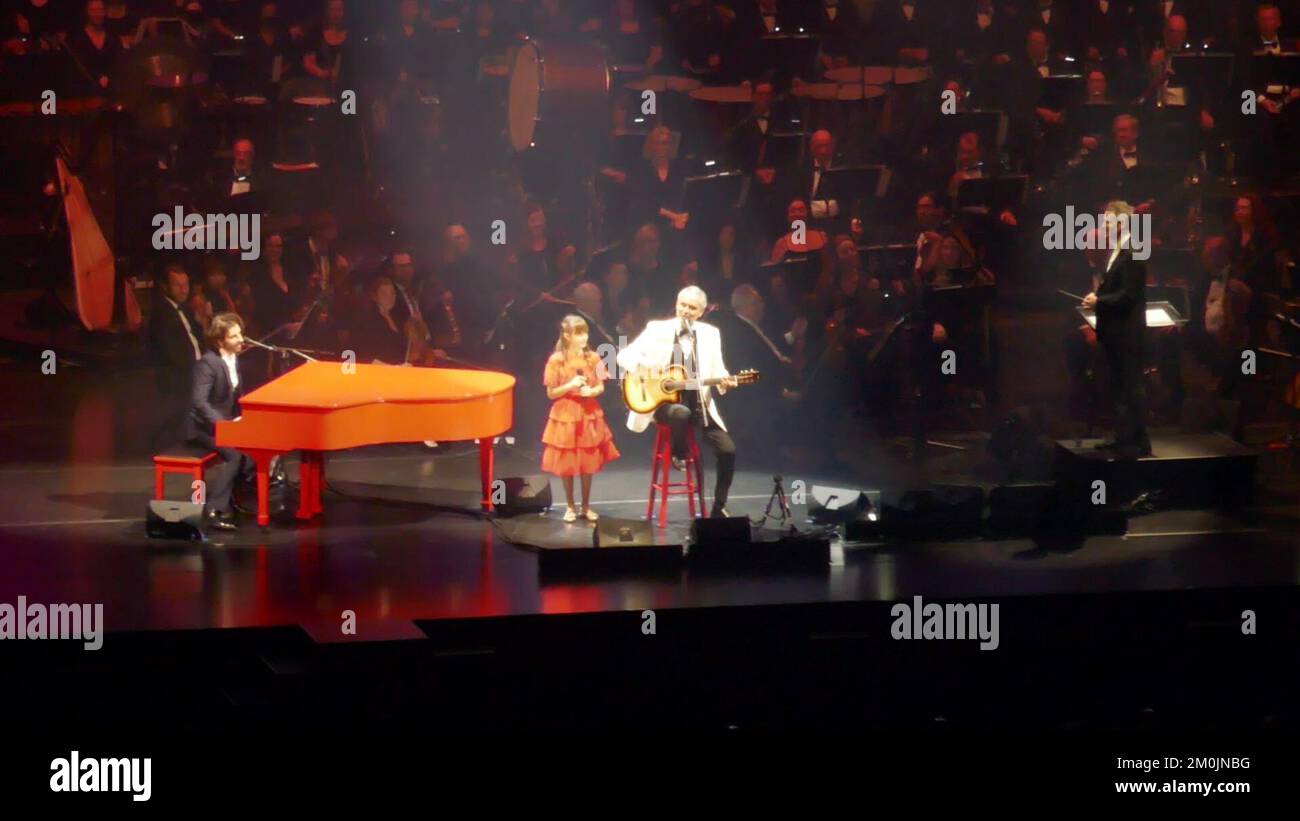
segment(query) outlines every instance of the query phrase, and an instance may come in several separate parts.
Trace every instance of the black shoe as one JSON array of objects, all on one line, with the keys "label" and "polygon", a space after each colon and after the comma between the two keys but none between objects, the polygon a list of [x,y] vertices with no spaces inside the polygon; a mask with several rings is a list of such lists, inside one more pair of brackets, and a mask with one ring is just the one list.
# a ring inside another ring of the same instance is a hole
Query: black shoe
[{"label": "black shoe", "polygon": [[1096,444],[1093,447],[1098,450],[1112,450],[1120,447],[1121,443],[1114,439],[1110,440],[1105,440]]},{"label": "black shoe", "polygon": [[231,503],[231,507],[234,513],[247,517],[255,515],[256,511],[245,506],[239,500],[232,498]]},{"label": "black shoe", "polygon": [[238,529],[238,524],[229,517],[221,514],[214,511],[208,515],[206,523],[209,528],[217,530],[228,531],[233,531]]}]

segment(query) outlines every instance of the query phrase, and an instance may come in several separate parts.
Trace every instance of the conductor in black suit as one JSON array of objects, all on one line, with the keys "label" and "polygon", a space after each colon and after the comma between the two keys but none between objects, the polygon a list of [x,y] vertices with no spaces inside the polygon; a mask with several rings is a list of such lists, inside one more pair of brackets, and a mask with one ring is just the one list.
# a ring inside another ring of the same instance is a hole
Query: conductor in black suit
[{"label": "conductor in black suit", "polygon": [[1116,434],[1114,440],[1102,443],[1097,447],[1112,450],[1117,458],[1134,459],[1151,455],[1151,444],[1144,423],[1145,405],[1142,379],[1143,341],[1146,324],[1146,265],[1134,257],[1129,227],[1132,219],[1139,218],[1126,201],[1112,201],[1106,207],[1105,222],[1107,237],[1115,240],[1097,290],[1084,297],[1083,307],[1095,309],[1097,341],[1110,369],[1116,398]]},{"label": "conductor in black suit", "polygon": [[244,344],[242,319],[235,313],[222,313],[213,318],[207,333],[207,340],[210,348],[194,365],[191,409],[188,421],[188,439],[193,444],[219,453],[224,461],[208,473],[206,496],[208,525],[217,529],[234,530],[236,526],[231,508],[231,496],[235,481],[241,476],[250,480],[254,469],[253,461],[236,449],[216,446],[215,428],[216,422],[237,419],[240,414],[238,401],[244,385],[239,366],[238,354]]}]

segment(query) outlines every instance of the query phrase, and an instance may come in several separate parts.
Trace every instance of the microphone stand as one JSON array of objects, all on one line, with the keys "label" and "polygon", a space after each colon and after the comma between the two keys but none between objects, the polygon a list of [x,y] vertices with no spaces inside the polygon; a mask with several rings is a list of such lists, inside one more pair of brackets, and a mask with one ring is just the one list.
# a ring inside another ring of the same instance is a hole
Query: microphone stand
[{"label": "microphone stand", "polygon": [[[313,362],[318,361],[315,357],[309,355],[306,350],[295,348],[270,345],[251,338],[246,338],[245,341],[250,344],[263,349],[274,352],[286,352],[294,354],[307,361]],[[330,355],[329,352],[313,351],[313,353],[318,353],[324,355]]]}]

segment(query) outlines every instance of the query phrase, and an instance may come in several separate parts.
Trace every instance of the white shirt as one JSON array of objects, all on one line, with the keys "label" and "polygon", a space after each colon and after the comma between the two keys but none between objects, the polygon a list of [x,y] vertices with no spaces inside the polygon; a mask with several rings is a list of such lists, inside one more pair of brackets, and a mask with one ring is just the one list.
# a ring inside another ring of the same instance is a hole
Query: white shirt
[{"label": "white shirt", "polygon": [[1112,249],[1107,262],[1106,271],[1109,272],[1113,266],[1122,249],[1128,246],[1131,239],[1131,235],[1123,235],[1118,238],[1116,246]]},{"label": "white shirt", "polygon": [[1211,278],[1206,300],[1204,319],[1205,330],[1211,334],[1219,334],[1225,323],[1225,301],[1227,281],[1230,273],[1230,266],[1226,266]]},{"label": "white shirt", "polygon": [[178,312],[186,332],[187,338],[191,344],[194,354],[194,358],[196,361],[201,358],[202,354],[201,348],[196,338],[192,327],[184,310],[168,297],[164,297],[168,303]]},{"label": "white shirt", "polygon": [[232,387],[237,389],[240,383],[237,366],[237,355],[227,353],[223,350],[220,355],[228,371]]}]

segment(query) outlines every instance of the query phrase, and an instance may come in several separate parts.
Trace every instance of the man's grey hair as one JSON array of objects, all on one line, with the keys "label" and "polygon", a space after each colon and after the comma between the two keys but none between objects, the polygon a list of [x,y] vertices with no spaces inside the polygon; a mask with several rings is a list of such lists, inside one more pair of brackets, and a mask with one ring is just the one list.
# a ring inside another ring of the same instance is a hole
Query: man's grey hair
[{"label": "man's grey hair", "polygon": [[695,285],[691,285],[684,288],[678,293],[677,298],[680,302],[683,298],[688,298],[702,306],[708,306],[707,296],[703,289]]},{"label": "man's grey hair", "polygon": [[753,285],[746,283],[737,286],[732,292],[730,302],[733,311],[739,312],[743,309],[756,304],[761,299],[761,295]]}]

